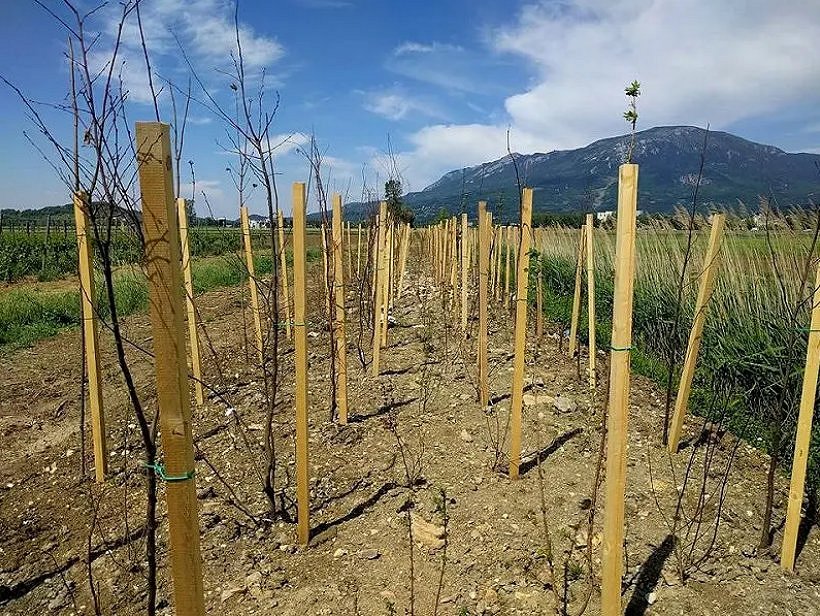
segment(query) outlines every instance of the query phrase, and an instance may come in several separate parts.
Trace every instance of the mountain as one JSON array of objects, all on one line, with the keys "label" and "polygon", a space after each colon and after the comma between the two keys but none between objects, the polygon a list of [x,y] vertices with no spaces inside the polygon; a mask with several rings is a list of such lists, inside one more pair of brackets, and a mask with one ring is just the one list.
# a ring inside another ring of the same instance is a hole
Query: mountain
[{"label": "mountain", "polygon": [[[760,195],[772,195],[780,206],[806,203],[820,193],[820,155],[801,153],[787,153],[775,147],[752,142],[726,132],[710,131],[707,137],[704,168],[699,195],[699,204],[734,207],[741,201],[753,210],[757,208]],[[534,210],[556,212],[591,210],[603,211],[616,209],[618,167],[625,159],[630,139],[629,134],[597,141],[580,149],[529,154],[514,154],[523,186],[534,187]],[[705,133],[704,129],[686,126],[655,127],[636,133],[632,160],[640,165],[638,209],[651,212],[669,212],[677,205],[690,205],[699,168]],[[505,221],[517,217],[517,186],[515,168],[510,155],[498,160],[467,168],[451,171],[423,190],[405,195],[406,203],[416,211],[416,221],[424,222],[434,218],[442,208],[452,214],[461,211],[462,201],[472,218],[478,200],[485,200]]]}]

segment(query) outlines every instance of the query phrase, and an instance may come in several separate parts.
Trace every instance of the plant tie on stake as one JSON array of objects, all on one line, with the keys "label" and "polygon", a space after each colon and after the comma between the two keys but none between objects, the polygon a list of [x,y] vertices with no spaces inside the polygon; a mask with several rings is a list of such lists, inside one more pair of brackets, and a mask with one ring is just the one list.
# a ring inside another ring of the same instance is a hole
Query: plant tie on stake
[{"label": "plant tie on stake", "polygon": [[182,475],[173,476],[167,474],[166,470],[163,464],[159,462],[151,464],[143,463],[144,467],[153,471],[158,478],[167,483],[173,483],[185,481],[192,479],[195,474],[195,470],[191,470]]},{"label": "plant tie on stake", "polygon": [[632,346],[622,347],[612,347],[611,345],[610,350],[613,352],[617,352],[621,351],[628,352],[632,350],[633,348]]}]

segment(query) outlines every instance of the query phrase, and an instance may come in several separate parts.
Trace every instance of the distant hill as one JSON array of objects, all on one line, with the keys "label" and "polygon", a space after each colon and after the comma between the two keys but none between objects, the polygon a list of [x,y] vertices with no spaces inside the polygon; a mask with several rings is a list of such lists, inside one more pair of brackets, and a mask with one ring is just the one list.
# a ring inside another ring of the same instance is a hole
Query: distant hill
[{"label": "distant hill", "polygon": [[[725,132],[709,131],[705,164],[699,199],[702,206],[736,206],[740,201],[755,211],[761,195],[773,195],[781,207],[820,200],[820,154],[788,153],[778,148],[753,142]],[[597,141],[580,149],[529,154],[514,154],[523,184],[535,189],[534,208],[536,212],[606,211],[616,209],[618,166],[624,161],[629,142],[629,134]],[[690,203],[704,139],[704,129],[690,126],[655,127],[637,133],[633,161],[640,164],[638,209],[650,212],[671,212],[677,205]],[[515,169],[510,155],[480,165],[451,171],[423,190],[405,195],[405,201],[416,213],[416,223],[425,223],[436,217],[442,208],[452,215],[461,211],[462,205],[474,219],[477,200],[487,200],[497,219],[509,221],[517,217],[517,193]],[[52,222],[64,219],[73,221],[71,205],[23,211],[3,209],[4,220],[37,218],[44,224],[48,214],[52,213]],[[377,208],[376,204],[350,203],[345,206],[346,218],[353,222],[365,218]],[[307,214],[309,223],[316,224],[322,216],[316,212]],[[251,220],[266,220],[263,216],[251,215]]]},{"label": "distant hill", "polygon": [[[709,131],[706,153],[706,159],[699,200],[704,205],[736,206],[740,201],[756,210],[760,195],[773,195],[781,206],[804,204],[820,195],[820,155],[787,153],[773,146],[758,144],[725,132]],[[524,185],[534,188],[534,211],[563,212],[594,209],[600,211],[617,209],[617,167],[624,161],[629,141],[628,134],[596,141],[585,147],[573,150],[528,154],[514,154]],[[704,138],[704,129],[686,126],[655,127],[637,133],[633,161],[640,164],[638,208],[650,212],[670,212],[676,205],[691,203],[693,185],[696,180]],[[487,200],[498,216],[499,210],[503,219],[510,220],[517,215],[517,195],[515,169],[510,156],[472,167],[450,171],[423,191],[405,194],[405,201],[416,211],[416,221],[425,222],[435,217],[442,208],[452,214],[461,211],[462,203],[473,218],[477,200]],[[361,204],[349,204],[349,217],[358,216]]]}]

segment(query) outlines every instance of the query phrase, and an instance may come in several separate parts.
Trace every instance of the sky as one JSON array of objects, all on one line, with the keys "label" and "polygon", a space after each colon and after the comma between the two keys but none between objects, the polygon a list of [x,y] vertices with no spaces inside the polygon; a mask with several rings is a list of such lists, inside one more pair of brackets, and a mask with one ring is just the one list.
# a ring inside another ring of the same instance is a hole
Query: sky
[{"label": "sky", "polygon": [[[634,79],[641,81],[638,128],[677,124],[707,126],[794,152],[820,152],[820,2],[814,0],[580,0],[240,0],[240,29],[250,82],[259,86],[263,68],[267,101],[272,105],[276,91],[281,98],[271,129],[279,187],[288,196],[290,182],[307,180],[310,171],[303,151],[313,134],[323,155],[323,176],[329,190],[342,193],[347,202],[360,199],[365,186],[380,192],[392,169],[398,169],[405,191],[421,190],[448,171],[496,159],[506,154],[508,129],[513,150],[526,153],[582,147],[594,140],[626,132],[624,86]],[[180,41],[201,84],[220,104],[231,106],[230,57],[235,48],[233,0],[142,0],[141,9],[155,80],[166,79],[183,88],[191,72],[176,41]],[[32,0],[0,0],[0,74],[30,98],[45,103],[63,103],[69,90],[65,29]],[[17,94],[0,83],[0,208],[25,208],[67,203],[67,189],[25,133],[53,160],[49,144],[38,137]],[[204,192],[215,216],[238,217],[238,196],[227,168],[235,164],[224,120],[195,101],[191,106],[183,159],[195,161],[197,213],[204,216]],[[153,120],[154,114],[135,19],[126,24],[120,60],[131,120]],[[89,19],[89,30],[99,34],[94,61],[105,64],[121,4],[113,1]],[[40,109],[61,138],[70,134],[70,117],[44,104]],[[259,190],[245,199],[252,213],[265,211]],[[167,88],[159,94],[163,121],[171,121]],[[192,191],[190,168],[182,167],[183,197]],[[65,17],[60,0],[41,0]],[[90,10],[97,2],[75,0],[77,5]],[[195,85],[193,98],[204,101],[206,95]]]}]

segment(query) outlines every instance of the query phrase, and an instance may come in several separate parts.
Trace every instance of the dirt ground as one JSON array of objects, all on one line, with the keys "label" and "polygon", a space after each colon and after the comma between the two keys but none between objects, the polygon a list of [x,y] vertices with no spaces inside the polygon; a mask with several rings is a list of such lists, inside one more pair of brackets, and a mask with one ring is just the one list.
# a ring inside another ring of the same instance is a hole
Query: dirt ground
[{"label": "dirt ground", "polygon": [[[570,613],[599,614],[600,535],[604,497],[600,494],[591,538],[587,533],[606,388],[607,361],[601,356],[595,404],[591,405],[586,381],[552,333],[528,344],[522,478],[512,481],[494,465],[507,421],[512,370],[512,317],[494,302],[490,321],[491,409],[485,410],[476,402],[475,340],[462,341],[456,318],[442,309],[439,288],[412,266],[407,289],[397,304],[379,379],[357,361],[358,318],[353,308],[348,339],[350,423],[343,428],[330,420],[328,337],[321,325],[322,299],[312,296],[309,341],[310,464],[313,538],[309,547],[297,547],[294,522],[271,518],[258,473],[263,458],[264,388],[260,370],[246,356],[240,289],[211,292],[198,298],[204,327],[216,355],[206,352],[206,380],[221,393],[194,410],[199,514],[207,611],[211,614],[404,614],[440,614],[554,614],[566,596]],[[110,479],[103,485],[80,479],[80,332],[71,331],[0,358],[0,614],[94,614],[87,573],[92,572],[102,614],[136,614],[145,612],[144,474],[139,436],[108,334],[103,335],[104,392],[111,460]],[[685,426],[689,446],[670,459],[659,444],[664,395],[655,383],[633,377],[629,428],[626,555],[623,600],[627,615],[820,614],[820,530],[807,528],[795,575],[784,573],[776,562],[781,534],[776,535],[772,554],[758,552],[766,458],[744,443],[738,445],[724,495],[720,494],[721,476],[736,443],[732,436],[696,438],[702,424],[694,417]],[[282,388],[274,422],[281,480],[294,475],[292,346],[286,342],[281,350]],[[151,412],[155,405],[150,333],[147,314],[125,319],[130,357],[141,399]],[[680,485],[694,446],[696,468],[686,489],[684,518],[694,511],[703,484],[703,514],[678,534],[690,537],[677,544],[669,537]],[[173,614],[163,492],[160,488],[160,614]],[[723,512],[712,551],[681,580],[678,562],[698,561],[712,543],[711,522],[718,504]],[[788,484],[778,477],[775,521],[783,520]],[[700,470],[707,451],[715,457],[704,481]],[[586,559],[588,538],[592,549],[592,576]],[[408,472],[416,481],[412,490],[406,486]],[[700,539],[689,553],[695,531]]]}]

